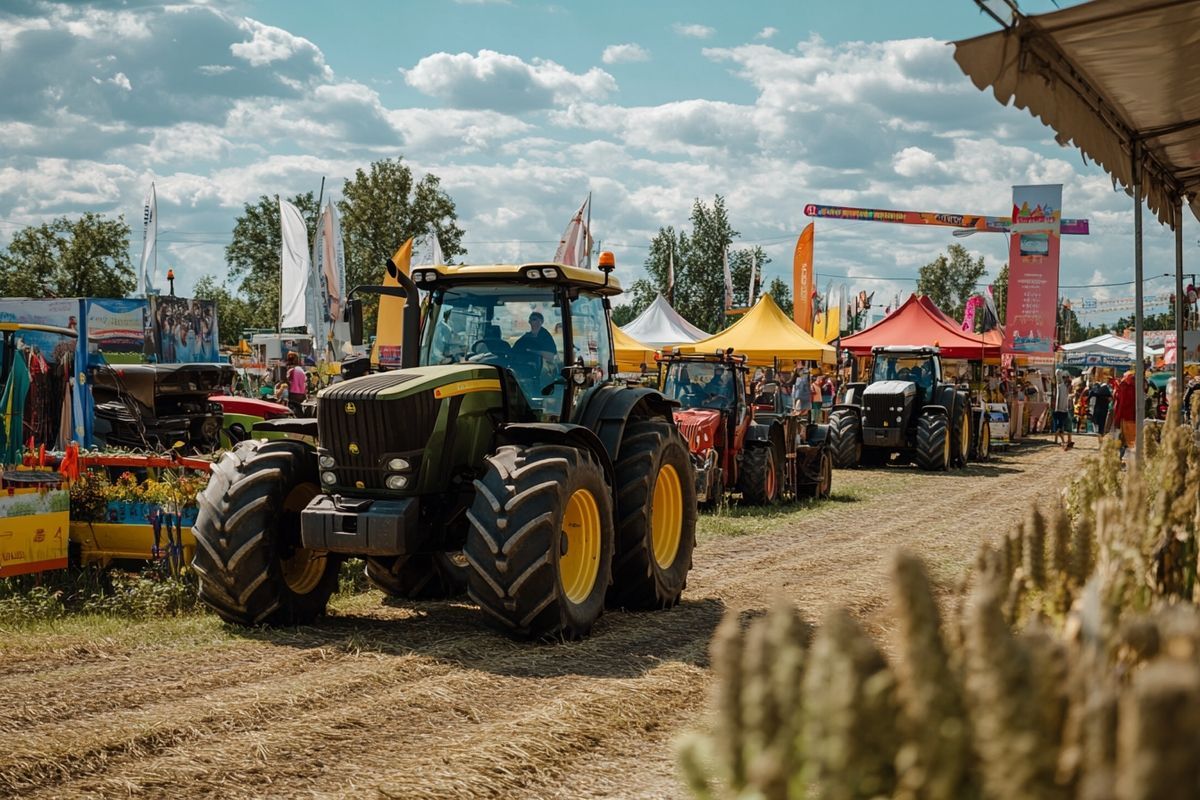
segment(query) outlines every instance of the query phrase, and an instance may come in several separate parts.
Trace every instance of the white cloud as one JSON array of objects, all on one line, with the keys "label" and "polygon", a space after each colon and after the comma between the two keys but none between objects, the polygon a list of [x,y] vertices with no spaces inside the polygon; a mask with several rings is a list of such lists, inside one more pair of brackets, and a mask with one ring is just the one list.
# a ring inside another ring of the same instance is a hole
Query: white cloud
[{"label": "white cloud", "polygon": [[617,89],[616,81],[609,73],[595,67],[582,74],[573,73],[555,62],[538,58],[525,62],[519,57],[484,49],[475,54],[441,52],[421,58],[413,68],[401,71],[409,85],[427,95],[439,98],[452,107],[470,109],[490,109],[514,113],[559,106],[578,100],[600,100]]},{"label": "white cloud", "polygon": [[935,169],[938,164],[938,159],[934,154],[918,147],[907,147],[893,156],[893,169],[900,176],[910,178],[918,177]]},{"label": "white cloud", "polygon": [[768,40],[774,37],[778,33],[778,29],[774,27],[768,26],[761,29],[755,38],[762,40]]},{"label": "white cloud", "polygon": [[602,53],[602,61],[606,64],[641,62],[650,60],[650,51],[635,43],[608,45]]},{"label": "white cloud", "polygon": [[709,38],[715,34],[715,29],[711,27],[700,24],[692,24],[676,23],[671,27],[677,34],[692,38],[705,39]]},{"label": "white cloud", "polygon": [[197,71],[204,75],[219,75],[231,72],[236,68],[230,65],[222,65],[210,64],[197,67]]},{"label": "white cloud", "polygon": [[304,52],[313,53],[317,52],[316,47],[309,41],[276,27],[266,25],[251,19],[247,19],[242,22],[242,27],[251,34],[251,40],[232,44],[229,49],[233,55],[246,61],[253,66],[262,66],[280,61],[284,61]]}]

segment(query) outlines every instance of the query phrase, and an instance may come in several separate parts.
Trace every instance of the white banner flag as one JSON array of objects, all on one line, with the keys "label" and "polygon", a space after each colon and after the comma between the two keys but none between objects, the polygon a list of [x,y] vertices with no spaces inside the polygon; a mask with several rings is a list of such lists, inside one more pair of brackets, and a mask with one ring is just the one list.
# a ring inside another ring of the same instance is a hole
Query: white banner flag
[{"label": "white banner flag", "polygon": [[724,283],[724,305],[726,310],[733,308],[733,290],[732,279],[728,259],[728,251],[726,247],[723,251],[723,256],[722,260]]},{"label": "white banner flag", "polygon": [[436,227],[431,223],[428,228],[427,233],[414,242],[414,251],[411,262],[412,266],[433,266],[446,264],[440,245]]},{"label": "white banner flag", "polygon": [[757,267],[757,252],[753,253],[752,268],[750,276],[748,294],[748,307],[753,307],[755,303],[756,293]]},{"label": "white banner flag", "polygon": [[281,328],[306,326],[305,311],[305,300],[311,267],[306,225],[299,208],[280,198],[280,207],[282,242],[281,251],[281,285],[280,324]]},{"label": "white banner flag", "polygon": [[590,194],[576,213],[571,219],[560,241],[553,260],[556,263],[572,266],[584,266],[592,245],[592,239],[589,228],[590,212]]},{"label": "white banner flag", "polygon": [[143,296],[149,291],[153,291],[157,277],[156,254],[157,220],[157,207],[155,186],[153,182],[149,191],[145,197],[143,208],[143,249],[137,279],[137,294]]}]

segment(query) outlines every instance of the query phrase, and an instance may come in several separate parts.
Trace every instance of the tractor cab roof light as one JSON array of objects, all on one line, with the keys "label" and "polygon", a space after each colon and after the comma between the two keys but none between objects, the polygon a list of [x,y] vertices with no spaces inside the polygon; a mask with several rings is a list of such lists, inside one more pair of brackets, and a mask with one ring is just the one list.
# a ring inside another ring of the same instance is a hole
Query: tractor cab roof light
[{"label": "tractor cab roof light", "polygon": [[542,268],[541,271],[541,277],[548,279],[556,279],[558,276],[558,270],[554,268]]}]

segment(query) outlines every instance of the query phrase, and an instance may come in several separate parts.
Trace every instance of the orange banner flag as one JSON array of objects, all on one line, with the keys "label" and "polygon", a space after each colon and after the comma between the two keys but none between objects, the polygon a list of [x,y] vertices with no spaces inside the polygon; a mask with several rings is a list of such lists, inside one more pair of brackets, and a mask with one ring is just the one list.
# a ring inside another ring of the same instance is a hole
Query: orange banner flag
[{"label": "orange banner flag", "polygon": [[812,331],[812,299],[814,288],[813,252],[814,232],[814,224],[809,222],[798,238],[794,252],[793,267],[793,321],[806,332]]},{"label": "orange banner flag", "polygon": [[[405,300],[401,298],[381,296],[379,304],[376,329],[376,337],[372,351],[372,363],[399,362],[399,347],[402,343],[402,331]],[[411,237],[397,251],[392,257],[383,277],[382,286],[400,286],[398,279],[393,271],[393,267],[407,275],[410,270],[413,242]]]}]

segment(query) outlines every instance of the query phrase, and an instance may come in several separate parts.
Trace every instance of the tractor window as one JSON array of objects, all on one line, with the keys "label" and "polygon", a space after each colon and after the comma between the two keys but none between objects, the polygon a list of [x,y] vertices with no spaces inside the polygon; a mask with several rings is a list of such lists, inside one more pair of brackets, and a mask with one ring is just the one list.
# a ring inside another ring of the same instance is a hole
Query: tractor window
[{"label": "tractor window", "polygon": [[532,408],[544,418],[556,418],[561,413],[563,394],[560,378],[563,361],[563,330],[561,309],[553,289],[502,285],[498,286],[465,286],[437,291],[432,297],[423,331],[422,365],[434,365],[467,362],[500,365],[512,371]]},{"label": "tractor window", "polygon": [[931,390],[937,376],[933,359],[927,356],[899,356],[880,353],[875,358],[872,381],[899,380],[912,382],[927,392]]},{"label": "tractor window", "polygon": [[732,410],[736,403],[734,369],[721,363],[698,361],[672,361],[668,367],[664,385],[664,394],[668,397],[679,401],[684,408],[709,408]]},{"label": "tractor window", "polygon": [[574,352],[570,363],[577,363],[581,358],[583,364],[589,371],[589,384],[606,380],[609,376],[610,357],[611,349],[608,326],[602,299],[593,295],[581,295],[571,302],[571,321]]}]

